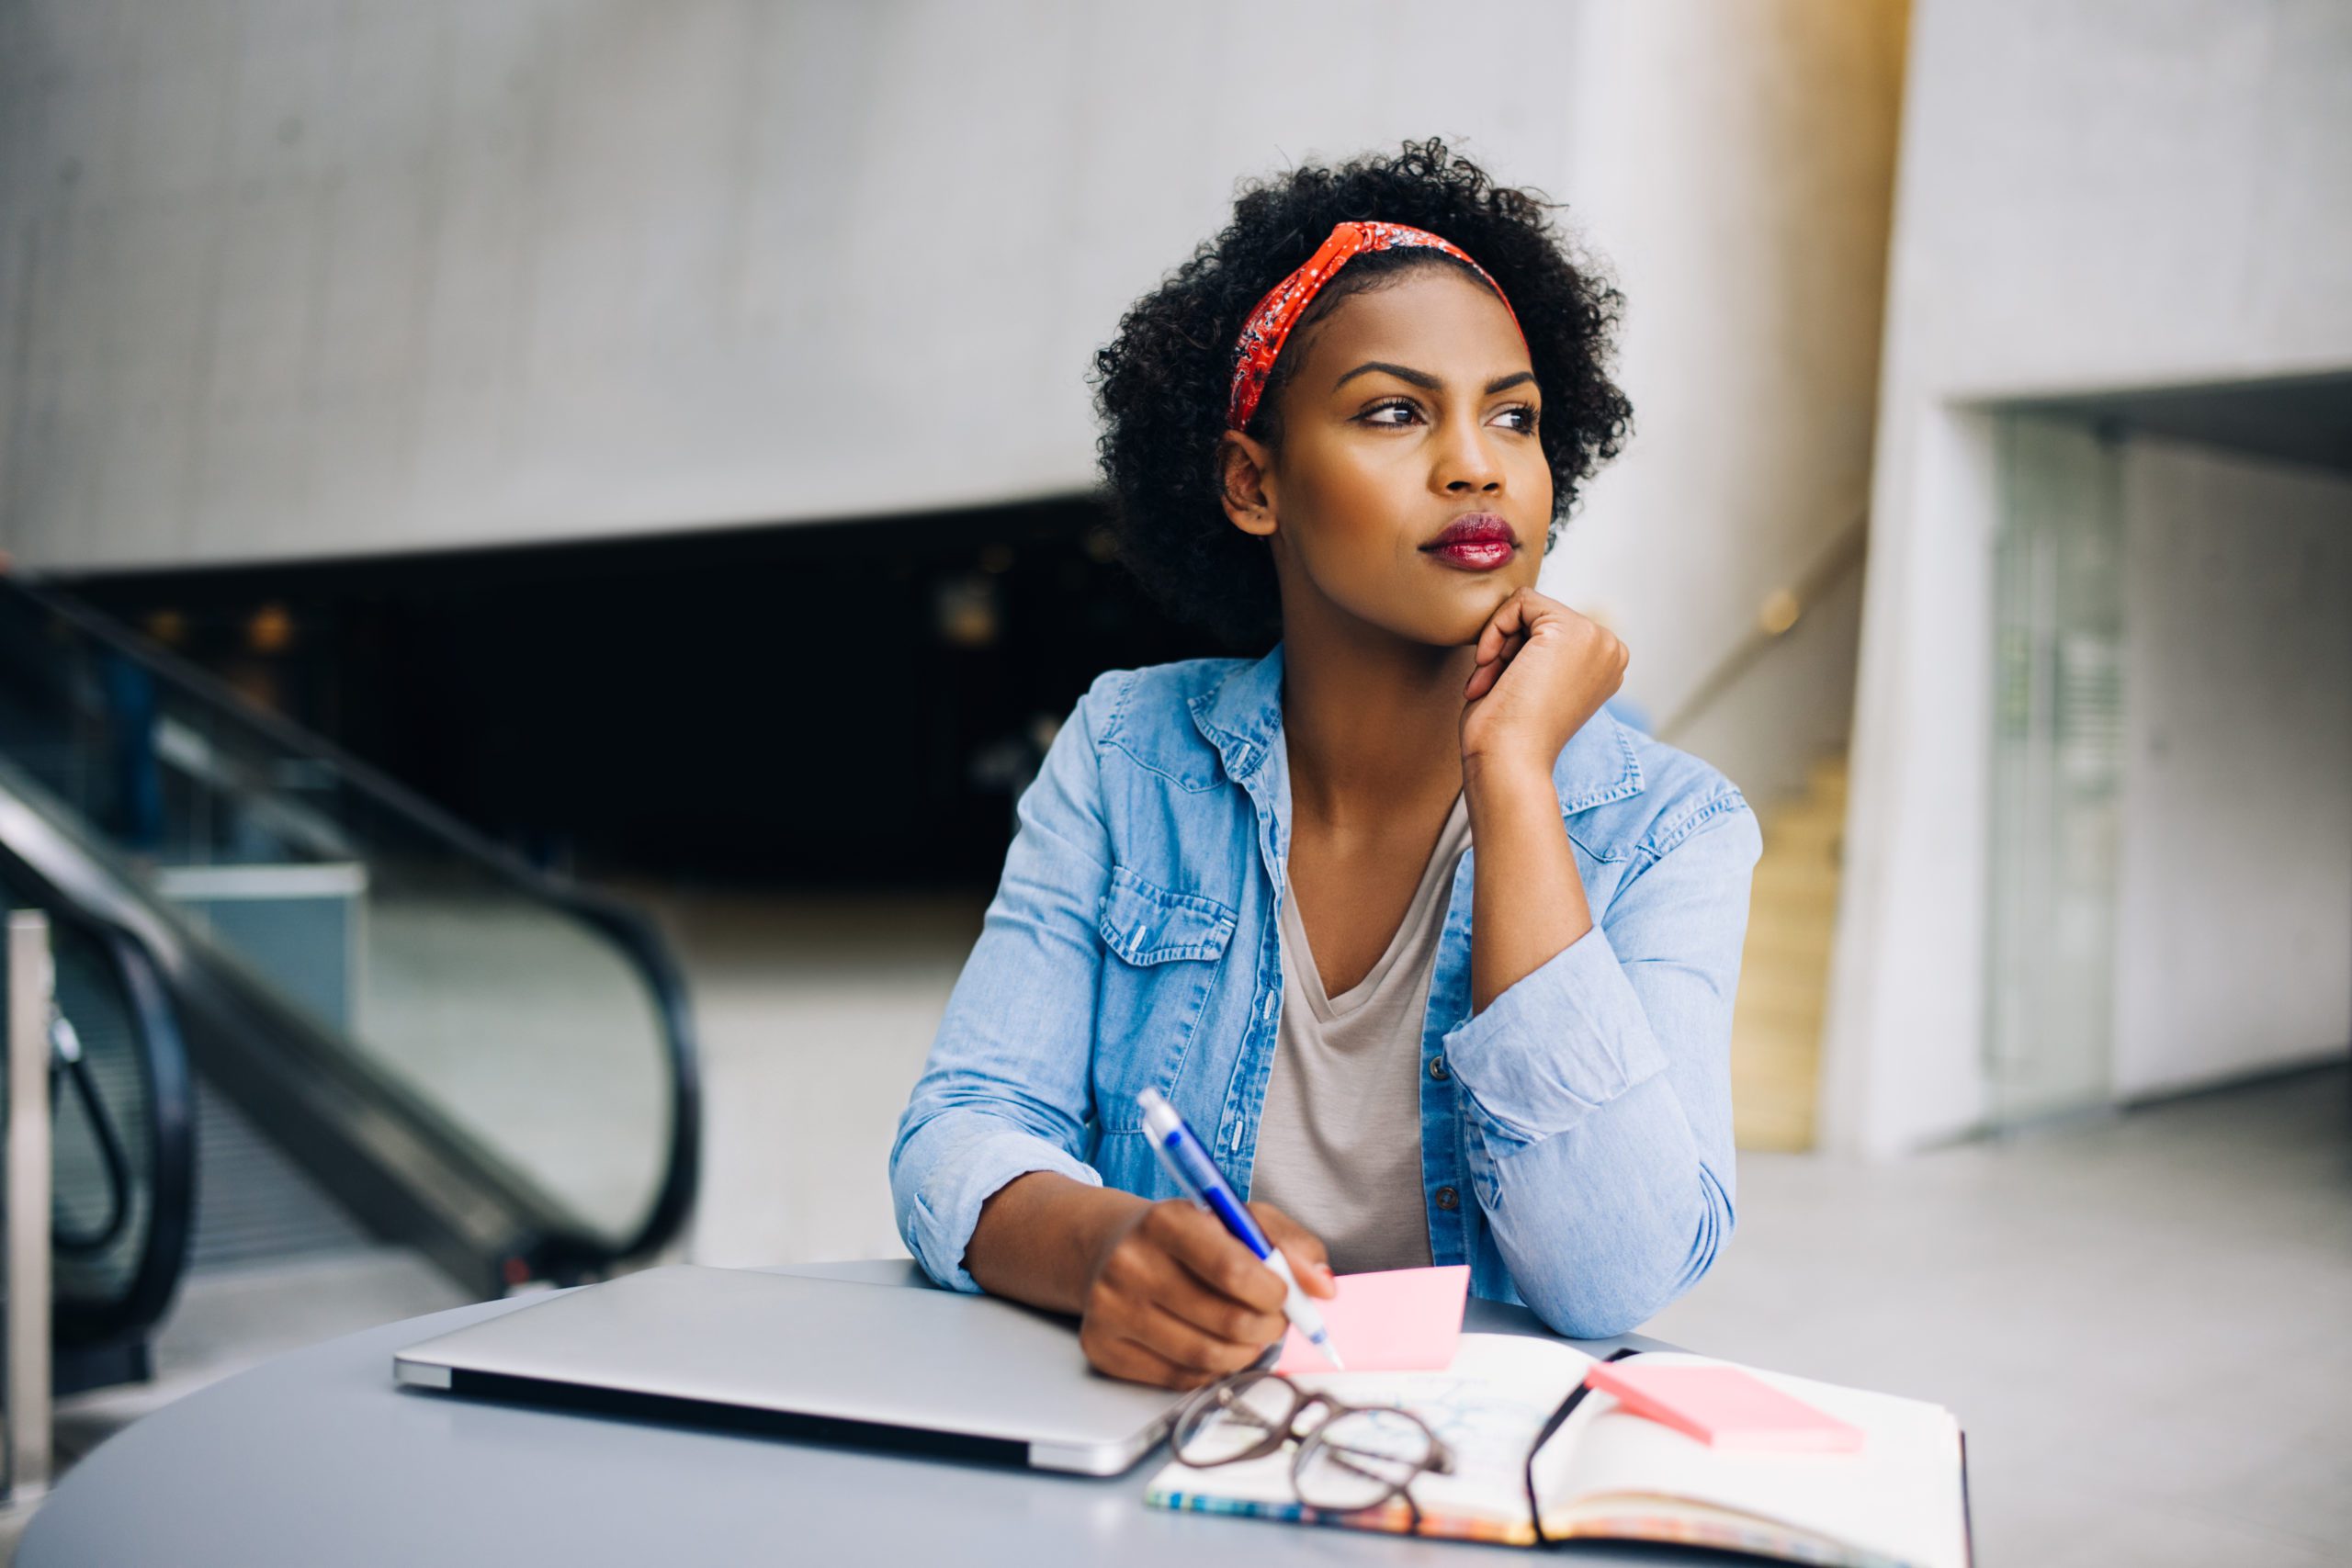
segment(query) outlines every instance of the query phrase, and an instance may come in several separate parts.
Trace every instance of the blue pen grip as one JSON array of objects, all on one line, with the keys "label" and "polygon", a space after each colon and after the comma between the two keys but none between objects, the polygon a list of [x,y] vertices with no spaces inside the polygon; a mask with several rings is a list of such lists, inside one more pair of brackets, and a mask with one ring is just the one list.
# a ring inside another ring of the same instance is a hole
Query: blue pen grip
[{"label": "blue pen grip", "polygon": [[1272,1250],[1270,1244],[1227,1186],[1221,1183],[1204,1193],[1204,1201],[1233,1233],[1261,1258],[1268,1258]]},{"label": "blue pen grip", "polygon": [[1273,1248],[1188,1129],[1180,1127],[1167,1134],[1162,1145],[1181,1180],[1260,1258],[1269,1258]]}]

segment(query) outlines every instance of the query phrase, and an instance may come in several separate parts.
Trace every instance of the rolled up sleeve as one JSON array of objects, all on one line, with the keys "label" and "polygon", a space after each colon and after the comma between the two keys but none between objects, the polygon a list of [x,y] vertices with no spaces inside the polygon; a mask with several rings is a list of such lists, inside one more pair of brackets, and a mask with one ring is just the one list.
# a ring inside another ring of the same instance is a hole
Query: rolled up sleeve
[{"label": "rolled up sleeve", "polygon": [[1753,871],[1762,843],[1752,814],[1735,791],[1696,812],[1673,841],[1626,882],[1590,931],[1511,986],[1444,1037],[1445,1057],[1468,1102],[1473,1183],[1520,1294],[1553,1328],[1579,1337],[1616,1335],[1645,1320],[1703,1276],[1732,1231],[1734,1177],[1728,1042]]},{"label": "rolled up sleeve", "polygon": [[1095,921],[1110,875],[1111,852],[1102,813],[1096,733],[1125,671],[1100,676],[1060,728],[1035,779],[1016,802],[1017,829],[981,932],[954,987],[924,1067],[899,1122],[888,1166],[898,1226],[910,1251],[936,1281],[964,1292],[979,1291],[963,1260],[984,1202],[1010,1181],[1031,1171],[1048,1170],[1099,1187],[1101,1175],[1086,1161],[1091,1140],[1091,1052],[1102,949]]},{"label": "rolled up sleeve", "polygon": [[[1604,930],[1598,925],[1508,988],[1445,1037],[1446,1058],[1470,1095],[1472,1111],[1494,1152],[1506,1154],[1571,1128],[1591,1112],[1666,1067],[1667,1063],[1644,1007]],[[1528,1041],[1575,1042],[1573,1050],[1527,1048]]]}]

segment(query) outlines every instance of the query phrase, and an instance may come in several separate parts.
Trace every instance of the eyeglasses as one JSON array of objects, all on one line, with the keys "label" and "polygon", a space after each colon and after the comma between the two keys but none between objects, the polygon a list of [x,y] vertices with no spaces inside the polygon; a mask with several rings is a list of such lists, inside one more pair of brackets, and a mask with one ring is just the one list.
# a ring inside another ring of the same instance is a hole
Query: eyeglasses
[{"label": "eyeglasses", "polygon": [[1309,1393],[1281,1373],[1249,1369],[1200,1388],[1179,1407],[1173,1424],[1170,1450],[1179,1463],[1204,1469],[1266,1457],[1296,1441],[1289,1475],[1300,1503],[1321,1511],[1350,1512],[1378,1507],[1400,1497],[1410,1511],[1413,1528],[1419,1530],[1422,1514],[1408,1487],[1423,1472],[1453,1473],[1454,1454],[1420,1418],[1395,1406],[1354,1406],[1320,1393]]}]

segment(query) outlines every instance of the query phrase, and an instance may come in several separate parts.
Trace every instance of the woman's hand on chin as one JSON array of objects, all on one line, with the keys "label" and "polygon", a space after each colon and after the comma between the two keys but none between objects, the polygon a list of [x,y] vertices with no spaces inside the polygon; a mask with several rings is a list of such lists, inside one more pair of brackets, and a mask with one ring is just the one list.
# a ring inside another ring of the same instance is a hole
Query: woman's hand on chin
[{"label": "woman's hand on chin", "polygon": [[1476,667],[1465,688],[1460,732],[1465,780],[1490,770],[1532,771],[1547,778],[1562,748],[1619,688],[1630,658],[1625,645],[1606,627],[1529,587],[1522,586],[1498,605],[1478,635]]}]

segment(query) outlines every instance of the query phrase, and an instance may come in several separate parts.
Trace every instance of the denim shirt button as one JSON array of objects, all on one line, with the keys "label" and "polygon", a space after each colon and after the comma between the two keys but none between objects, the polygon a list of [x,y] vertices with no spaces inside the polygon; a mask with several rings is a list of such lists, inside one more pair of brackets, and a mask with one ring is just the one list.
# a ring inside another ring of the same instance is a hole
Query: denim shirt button
[{"label": "denim shirt button", "polygon": [[1453,1212],[1458,1206],[1458,1193],[1453,1186],[1445,1186],[1438,1189],[1434,1194],[1434,1201],[1437,1208],[1444,1212]]},{"label": "denim shirt button", "polygon": [[1450,1072],[1443,1056],[1440,1055],[1431,1057],[1428,1065],[1428,1074],[1431,1079],[1442,1082],[1449,1079]]}]

